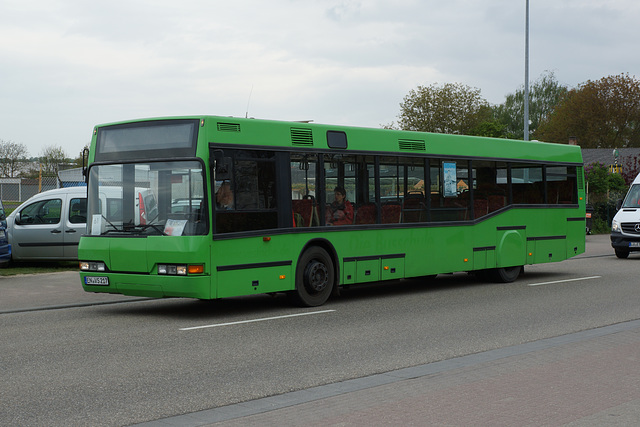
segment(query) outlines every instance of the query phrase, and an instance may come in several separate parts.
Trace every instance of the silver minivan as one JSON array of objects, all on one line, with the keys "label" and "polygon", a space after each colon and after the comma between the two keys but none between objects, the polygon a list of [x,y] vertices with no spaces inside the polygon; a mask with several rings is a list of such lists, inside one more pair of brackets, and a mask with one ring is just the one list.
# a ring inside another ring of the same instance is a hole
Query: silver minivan
[{"label": "silver minivan", "polygon": [[12,251],[11,258],[16,261],[77,260],[78,246],[81,235],[86,232],[86,221],[87,191],[86,187],[69,187],[42,192],[35,195],[22,204],[7,217],[7,232]]}]

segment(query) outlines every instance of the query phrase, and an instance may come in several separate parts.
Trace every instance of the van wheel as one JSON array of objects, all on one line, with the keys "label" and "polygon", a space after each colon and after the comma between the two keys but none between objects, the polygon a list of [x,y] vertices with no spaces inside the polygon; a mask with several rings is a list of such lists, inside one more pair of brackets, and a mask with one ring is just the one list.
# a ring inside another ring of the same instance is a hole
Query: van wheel
[{"label": "van wheel", "polygon": [[334,279],[335,271],[332,259],[325,250],[317,246],[313,246],[306,250],[299,259],[297,264],[295,282],[296,287],[294,296],[299,304],[310,307],[324,304],[328,299],[332,292],[334,285]]},{"label": "van wheel", "polygon": [[628,258],[629,254],[629,251],[627,251],[619,249],[615,249],[615,254],[617,258],[624,259]]},{"label": "van wheel", "polygon": [[501,283],[510,283],[516,280],[523,270],[523,266],[515,266],[513,267],[497,268],[491,271],[491,279],[496,282]]}]

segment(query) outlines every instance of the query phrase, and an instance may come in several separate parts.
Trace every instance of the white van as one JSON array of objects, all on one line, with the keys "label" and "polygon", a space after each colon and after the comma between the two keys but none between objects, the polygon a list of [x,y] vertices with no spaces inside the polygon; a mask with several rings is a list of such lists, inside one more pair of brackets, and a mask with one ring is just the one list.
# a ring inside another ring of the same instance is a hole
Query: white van
[{"label": "white van", "polygon": [[627,258],[630,252],[636,251],[640,251],[640,173],[634,180],[620,208],[614,217],[612,222],[611,243],[618,258]]},{"label": "white van", "polygon": [[[87,233],[87,187],[71,187],[46,191],[35,195],[19,206],[7,219],[7,232],[12,251],[11,259],[15,261],[56,261],[77,260],[78,244],[82,235]],[[122,225],[122,192],[120,188],[107,188],[100,194],[98,218],[104,218],[107,223]],[[149,189],[136,187],[134,198],[135,220],[132,225],[145,224],[158,216],[157,202],[154,194]],[[93,223],[91,233],[101,234],[106,225],[100,221],[96,231],[96,227]]]},{"label": "white van", "polygon": [[46,191],[35,195],[15,209],[7,218],[7,231],[8,239],[12,249],[11,258],[16,261],[44,261],[77,260],[78,243],[81,235],[86,232],[87,188],[83,187],[70,187]]}]

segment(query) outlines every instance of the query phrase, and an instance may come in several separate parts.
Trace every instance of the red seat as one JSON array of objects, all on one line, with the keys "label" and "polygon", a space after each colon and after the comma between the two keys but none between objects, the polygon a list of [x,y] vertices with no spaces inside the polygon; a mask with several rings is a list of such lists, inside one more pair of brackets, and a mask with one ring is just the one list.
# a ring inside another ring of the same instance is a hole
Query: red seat
[{"label": "red seat", "polygon": [[354,224],[372,224],[376,223],[376,205],[373,203],[366,203],[358,208],[355,214]]},{"label": "red seat", "polygon": [[426,210],[425,199],[422,193],[417,194],[413,193],[409,193],[405,198],[403,202],[402,209],[402,222],[406,223],[413,222],[419,222],[424,221]]},{"label": "red seat", "polygon": [[297,224],[298,226],[303,227],[309,227],[312,225],[314,208],[314,204],[312,199],[303,199],[299,200],[292,200],[292,207],[294,214],[294,221],[295,219],[295,214],[299,214],[302,219],[302,224]]},{"label": "red seat", "polygon": [[474,217],[477,218],[484,216],[488,214],[488,201],[485,199],[474,199]]},{"label": "red seat", "polygon": [[390,204],[382,206],[381,217],[382,223],[399,223],[401,216],[401,206],[398,204]]},{"label": "red seat", "polygon": [[501,195],[490,195],[488,196],[489,212],[493,212],[500,209],[505,206],[505,196]]}]

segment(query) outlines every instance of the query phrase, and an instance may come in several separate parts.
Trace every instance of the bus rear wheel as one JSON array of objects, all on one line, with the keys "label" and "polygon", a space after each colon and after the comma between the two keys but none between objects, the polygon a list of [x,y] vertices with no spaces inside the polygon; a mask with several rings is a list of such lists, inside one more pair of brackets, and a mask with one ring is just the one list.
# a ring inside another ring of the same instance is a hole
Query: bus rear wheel
[{"label": "bus rear wheel", "polygon": [[334,285],[335,269],[331,258],[327,251],[317,246],[314,246],[307,249],[298,260],[295,279],[296,289],[294,294],[299,304],[310,307],[324,304],[328,299],[332,292]]},{"label": "bus rear wheel", "polygon": [[491,277],[495,282],[502,283],[510,283],[516,280],[523,270],[523,266],[516,266],[510,267],[498,268],[491,270]]}]

